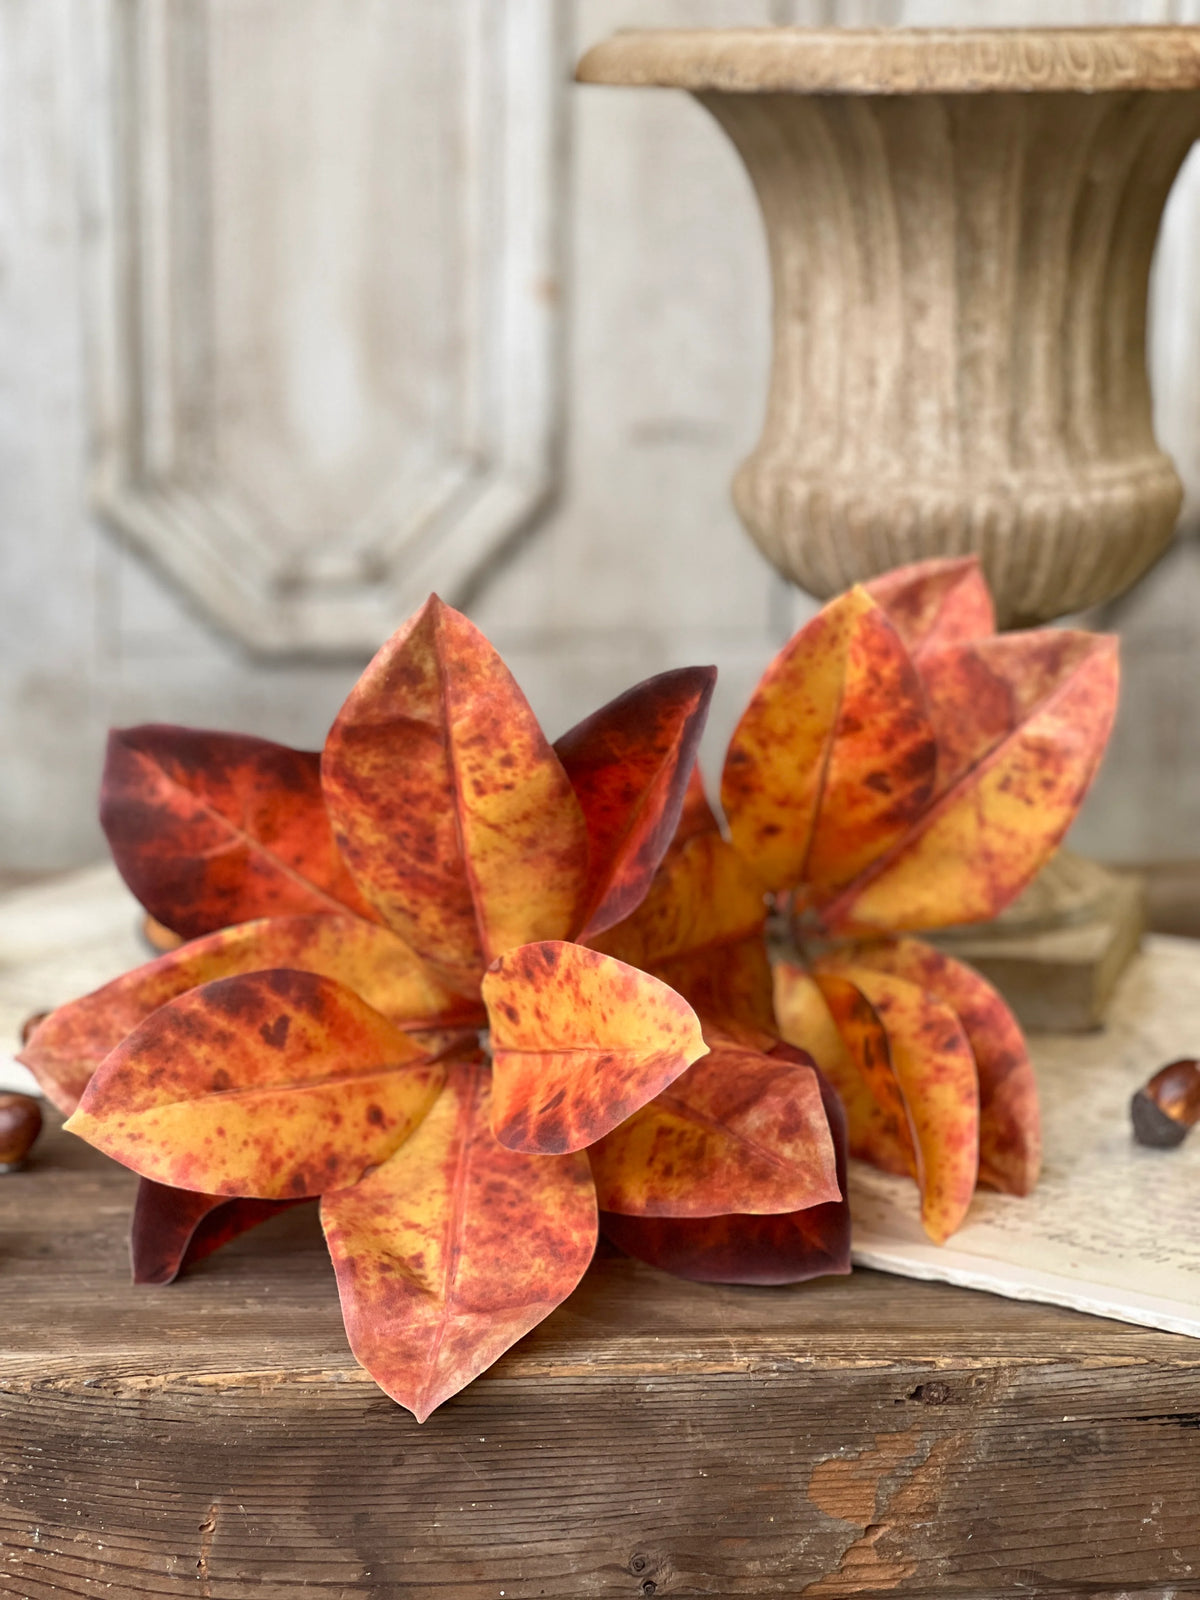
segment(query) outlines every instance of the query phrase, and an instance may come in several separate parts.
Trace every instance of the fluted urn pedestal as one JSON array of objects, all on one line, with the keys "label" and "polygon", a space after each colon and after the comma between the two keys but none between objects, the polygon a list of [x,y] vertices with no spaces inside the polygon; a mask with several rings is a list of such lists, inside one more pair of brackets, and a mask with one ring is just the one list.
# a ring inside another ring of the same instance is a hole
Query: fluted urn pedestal
[{"label": "fluted urn pedestal", "polygon": [[1168,543],[1180,505],[1180,481],[1154,440],[1144,350],[1148,276],[1163,206],[1180,163],[1200,131],[1200,28],[935,32],[777,29],[622,33],[588,52],[577,75],[590,83],[674,86],[692,91],[732,137],[755,184],[766,226],[774,284],[774,361],[764,435],[735,480],[735,500],[749,531],[779,570],[821,598],[897,564],[935,555],[978,552],[995,592],[1003,626],[1042,621],[1107,599],[1133,583]]},{"label": "fluted urn pedestal", "polygon": [[[1154,440],[1144,348],[1148,278],[1163,207],[1179,166],[1200,129],[1200,28],[917,31],[772,29],[624,32],[588,51],[577,72],[583,82],[685,88],[710,110],[734,142],[753,180],[765,221],[774,289],[773,367],[763,437],[735,476],[734,498],[748,530],[779,571],[820,598],[899,564],[933,556],[978,553],[992,586],[1003,627],[1041,622],[1109,599],[1134,583],[1169,543],[1182,498],[1177,472]],[[1136,897],[1094,878],[1097,916],[1112,923],[1095,982],[1105,989],[1122,963],[1112,953],[1137,944]],[[1078,933],[1080,873],[1065,874],[1060,913]],[[1039,893],[1041,933],[1055,927],[1055,894]],[[1104,994],[1095,994],[1073,1023],[1092,1021]]]}]

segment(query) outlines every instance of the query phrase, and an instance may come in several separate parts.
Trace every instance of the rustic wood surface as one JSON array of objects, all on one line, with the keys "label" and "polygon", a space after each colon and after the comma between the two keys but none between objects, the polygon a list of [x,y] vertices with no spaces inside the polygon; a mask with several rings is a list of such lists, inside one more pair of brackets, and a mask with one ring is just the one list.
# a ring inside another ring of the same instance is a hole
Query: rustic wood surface
[{"label": "rustic wood surface", "polygon": [[866,1273],[790,1291],[688,1286],[614,1255],[601,1258],[569,1305],[421,1428],[383,1396],[350,1359],[340,1326],[333,1281],[309,1207],[281,1217],[165,1289],[131,1289],[124,1250],[131,1177],[59,1131],[50,1132],[28,1171],[0,1180],[0,1595],[27,1600],[64,1596],[338,1597],[482,1597],[692,1595],[1181,1595],[1200,1591],[1200,1342],[1037,1306]]}]

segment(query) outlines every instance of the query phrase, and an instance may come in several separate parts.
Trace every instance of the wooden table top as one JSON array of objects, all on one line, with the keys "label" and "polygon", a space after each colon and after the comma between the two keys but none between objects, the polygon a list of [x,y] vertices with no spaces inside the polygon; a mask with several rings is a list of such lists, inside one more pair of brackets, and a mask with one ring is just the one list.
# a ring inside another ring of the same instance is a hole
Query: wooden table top
[{"label": "wooden table top", "polygon": [[1200,1593],[1200,1341],[975,1293],[863,1272],[790,1290],[688,1285],[611,1253],[600,1258],[569,1303],[422,1427],[378,1391],[349,1355],[313,1208],[297,1208],[229,1247],[167,1289],[130,1286],[125,1241],[133,1179],[57,1128],[45,1135],[28,1170],[0,1180],[0,1594],[30,1600],[59,1595],[357,1596],[934,1595]]}]

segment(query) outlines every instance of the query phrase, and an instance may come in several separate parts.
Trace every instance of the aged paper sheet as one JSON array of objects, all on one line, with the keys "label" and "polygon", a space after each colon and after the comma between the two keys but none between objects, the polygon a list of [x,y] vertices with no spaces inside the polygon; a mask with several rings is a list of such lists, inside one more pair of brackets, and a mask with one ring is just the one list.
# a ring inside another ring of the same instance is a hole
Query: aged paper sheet
[{"label": "aged paper sheet", "polygon": [[1025,1200],[978,1192],[965,1225],[943,1248],[930,1244],[919,1227],[915,1186],[854,1162],[851,1183],[855,1260],[862,1265],[1066,1306],[1200,1337],[1200,1131],[1174,1151],[1147,1150],[1132,1142],[1128,1106],[1131,1094],[1168,1060],[1200,1053],[1200,943],[1154,936],[1123,978],[1106,1027],[1090,1035],[1033,1035],[1030,1042],[1042,1098],[1046,1165],[1037,1191]]}]

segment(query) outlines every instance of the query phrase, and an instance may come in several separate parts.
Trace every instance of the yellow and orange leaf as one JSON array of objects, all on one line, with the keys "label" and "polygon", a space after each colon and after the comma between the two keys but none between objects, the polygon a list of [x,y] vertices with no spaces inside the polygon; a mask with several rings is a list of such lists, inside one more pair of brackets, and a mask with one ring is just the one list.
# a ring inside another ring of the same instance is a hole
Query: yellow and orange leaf
[{"label": "yellow and orange leaf", "polygon": [[342,985],[309,973],[279,968],[210,982],[169,1002],[147,1017],[100,1065],[66,1127],[136,1172],[159,1183],[205,1193],[277,1200],[315,1194],[357,1181],[366,1168],[387,1158],[421,1120],[443,1082],[444,1068],[425,1059],[404,1033]]},{"label": "yellow and orange leaf", "polygon": [[880,575],[864,584],[867,593],[882,606],[907,649],[919,666],[926,655],[952,644],[983,638],[995,633],[995,612],[992,598],[977,556],[932,559],[913,563]]},{"label": "yellow and orange leaf", "polygon": [[707,1217],[733,1212],[757,1214],[790,1212],[840,1199],[834,1149],[817,1076],[810,1064],[781,1060],[751,1049],[721,1042],[666,1089],[589,1150],[599,1205],[603,1210],[636,1216]]},{"label": "yellow and orange leaf", "polygon": [[490,1019],[493,1062],[493,1125],[497,1138],[508,1148],[542,1155],[579,1151],[601,1138],[663,1090],[707,1050],[696,1015],[684,1000],[656,978],[593,950],[569,943],[546,942],[520,947],[497,960],[484,979],[483,995]]},{"label": "yellow and orange leaf", "polygon": [[907,1124],[915,1156],[923,1226],[934,1242],[942,1243],[961,1225],[976,1186],[979,1154],[979,1097],[975,1061],[964,1031],[951,1008],[931,999],[916,985],[880,972],[844,964],[835,973],[823,971],[818,963],[815,975],[842,1039],[869,1088],[889,1118],[902,1116]]},{"label": "yellow and orange leaf", "polygon": [[828,1004],[815,979],[806,969],[788,962],[778,962],[774,969],[775,1007],[779,1030],[788,1043],[808,1053],[839,1094],[846,1116],[849,1154],[893,1173],[916,1178],[916,1160],[906,1113],[895,1096],[886,1094],[888,1110],[877,1100],[843,1039]]},{"label": "yellow and orange leaf", "polygon": [[186,938],[197,937],[230,924],[277,914],[355,914],[374,919],[338,853],[320,787],[320,756],[253,737],[161,725],[148,725],[111,732],[102,786],[100,817],[116,864],[127,885],[157,921]]},{"label": "yellow and orange leaf", "polygon": [[[1043,634],[1005,637],[940,653],[933,661],[951,658],[982,663],[995,675],[1003,667],[1003,687],[1012,694],[1016,721],[1009,729],[987,729],[987,749],[981,754],[964,735],[956,738],[958,773],[919,819],[854,882],[823,908],[826,925],[831,931],[867,933],[933,928],[987,919],[1002,910],[1048,860],[1074,818],[1100,762],[1114,716],[1118,682],[1117,646],[1114,638],[1051,630]],[[967,676],[968,693],[979,695],[975,678]],[[970,710],[964,701],[963,714],[969,727]]]},{"label": "yellow and orange leaf", "polygon": [[1030,1193],[1040,1172],[1042,1146],[1040,1114],[1036,1082],[1022,1031],[999,993],[975,970],[917,939],[904,939],[859,945],[851,958],[857,966],[885,972],[915,984],[955,1012],[970,1043],[978,1071],[980,1106],[979,1184],[1020,1196]]},{"label": "yellow and orange leaf", "polygon": [[859,587],[828,605],[784,647],[765,672],[731,740],[723,773],[722,800],[734,845],[768,888],[778,891],[804,884],[817,899],[850,881],[905,834],[927,802],[935,777],[936,748],[916,667],[884,611]]},{"label": "yellow and orange leaf", "polygon": [[643,902],[629,917],[591,942],[595,948],[641,968],[657,967],[672,960],[731,945],[761,934],[767,915],[762,886],[735,850],[718,832],[701,832],[670,851],[660,867]]},{"label": "yellow and orange leaf", "polygon": [[378,653],[346,701],[327,739],[321,772],[326,798],[344,858],[364,894],[393,928],[453,986],[474,995],[483,970],[497,955],[526,942],[570,937],[583,911],[587,876],[587,832],[581,809],[562,765],[545,739],[523,694],[491,645],[467,619],[434,597]]},{"label": "yellow and orange leaf", "polygon": [[280,916],[241,924],[190,942],[53,1012],[33,1031],[20,1056],[50,1100],[69,1116],[98,1065],[132,1030],[161,1005],[207,982],[244,973],[282,967],[312,972],[343,984],[407,1032],[420,1033],[419,1044],[429,1049],[427,1034],[446,1028],[476,1028],[486,1021],[482,1006],[444,987],[397,936],[379,925],[348,916]]},{"label": "yellow and orange leaf", "polygon": [[483,1065],[455,1064],[438,1101],[410,1141],[356,1186],[324,1195],[320,1212],[335,1269],[351,1350],[377,1383],[420,1421],[489,1366],[571,1294],[592,1258],[597,1235],[595,1193],[583,1154],[535,1157],[503,1147],[491,1131],[488,1074]]},{"label": "yellow and orange leaf", "polygon": [[641,902],[676,830],[716,679],[715,667],[669,671],[635,686],[563,735],[554,746],[581,805],[587,825],[590,860],[586,904],[579,923],[579,938],[597,935],[627,915]]}]

